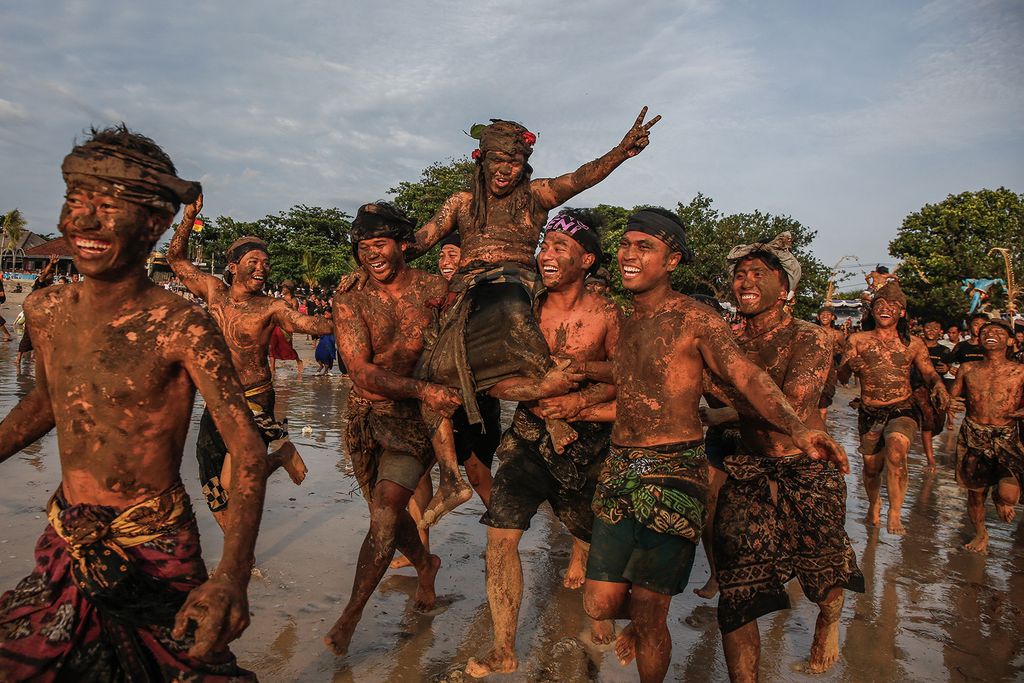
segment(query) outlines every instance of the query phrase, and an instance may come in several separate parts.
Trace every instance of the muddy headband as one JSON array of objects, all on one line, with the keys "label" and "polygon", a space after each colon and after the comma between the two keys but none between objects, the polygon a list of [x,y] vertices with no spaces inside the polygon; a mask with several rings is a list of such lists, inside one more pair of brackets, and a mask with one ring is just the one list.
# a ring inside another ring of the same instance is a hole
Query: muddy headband
[{"label": "muddy headband", "polygon": [[599,236],[592,228],[568,213],[560,213],[549,221],[545,228],[545,233],[552,232],[563,233],[577,241],[586,252],[595,256],[595,263],[589,270],[593,271],[600,266],[604,256]]},{"label": "muddy headband", "polygon": [[673,251],[680,253],[682,257],[680,263],[690,263],[693,259],[693,254],[686,243],[685,230],[679,222],[658,212],[649,210],[641,210],[629,217],[625,228],[625,232],[641,232],[655,237],[662,241]]},{"label": "muddy headband", "polygon": [[229,247],[226,253],[226,258],[229,263],[237,263],[248,253],[252,251],[261,251],[269,254],[267,244],[261,239],[254,237],[243,237],[233,243]]},{"label": "muddy headband", "polygon": [[792,235],[788,230],[776,236],[772,241],[754,243],[733,247],[728,254],[727,259],[732,267],[733,272],[740,261],[753,254],[760,252],[768,253],[776,257],[780,262],[789,282],[790,297],[794,296],[802,273],[801,265],[791,250],[793,244]]}]

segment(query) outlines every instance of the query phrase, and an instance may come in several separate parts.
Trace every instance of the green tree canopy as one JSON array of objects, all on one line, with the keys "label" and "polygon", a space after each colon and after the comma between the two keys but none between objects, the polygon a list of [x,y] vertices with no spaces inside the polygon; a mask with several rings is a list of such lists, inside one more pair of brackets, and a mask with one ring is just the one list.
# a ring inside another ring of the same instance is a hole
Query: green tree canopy
[{"label": "green tree canopy", "polygon": [[[1015,277],[1019,282],[1024,272],[1024,263],[1018,250],[1024,236],[1024,196],[1001,187],[995,190],[986,189],[949,196],[938,204],[928,204],[905,218],[889,248],[890,254],[904,261],[897,271],[910,308],[915,315],[957,320],[965,315],[969,302],[960,287],[962,278],[1006,278],[1004,263],[999,254],[987,255],[993,247],[1007,247],[1013,252],[1012,262]],[[993,292],[993,303],[997,306],[1005,304],[1005,295]]]}]

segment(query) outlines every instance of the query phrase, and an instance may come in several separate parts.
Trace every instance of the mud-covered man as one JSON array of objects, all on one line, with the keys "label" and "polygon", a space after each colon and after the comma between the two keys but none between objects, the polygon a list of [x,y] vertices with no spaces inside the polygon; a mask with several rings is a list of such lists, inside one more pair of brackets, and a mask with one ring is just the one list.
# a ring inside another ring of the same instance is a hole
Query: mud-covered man
[{"label": "mud-covered man", "polygon": [[[744,400],[731,398],[740,413],[741,452],[725,458],[728,479],[718,494],[714,536],[715,565],[720,591],[718,618],[731,681],[757,681],[761,654],[757,618],[790,605],[784,584],[795,575],[808,599],[820,606],[807,668],[817,674],[830,668],[839,657],[839,619],[844,601],[843,588],[862,592],[865,584],[844,526],[846,517],[846,488],[842,473],[835,463],[813,459],[799,449],[790,437],[751,412]],[[818,408],[821,394],[833,369],[834,339],[827,328],[795,319],[785,310],[787,301],[795,294],[802,268],[791,250],[792,238],[785,232],[771,241],[734,247],[729,254],[733,294],[745,323],[738,339],[739,346],[753,362],[767,371],[807,427],[824,431],[825,425]],[[737,409],[731,409],[732,415],[721,416],[727,421],[735,421]]]},{"label": "mud-covered man", "polygon": [[[36,384],[0,425],[0,460],[5,460],[56,426],[63,481],[47,505],[50,524],[36,546],[36,570],[0,599],[0,678],[7,680],[185,680],[231,681],[255,678],[238,668],[227,647],[248,625],[247,587],[263,500],[266,464],[263,446],[244,401],[228,348],[212,319],[199,308],[154,284],[146,275],[145,260],[181,205],[196,200],[200,184],[179,179],[170,158],[151,140],[121,127],[96,131],[66,157],[61,168],[68,189],[58,228],[68,241],[83,282],[36,291],[24,302],[36,352]],[[197,387],[233,453],[232,500],[221,562],[215,574],[207,579],[196,523],[178,471]]]},{"label": "mud-covered man", "polygon": [[835,325],[836,316],[834,310],[827,306],[819,310],[817,317],[819,325],[828,335],[832,343],[832,365],[824,387],[821,393],[818,407],[823,421],[827,415],[828,409],[832,404],[836,390],[838,369],[846,347],[846,334]]},{"label": "mud-covered man", "polygon": [[698,408],[703,389],[702,374],[705,368],[735,387],[761,417],[791,439],[796,449],[816,457],[833,459],[846,471],[845,453],[825,433],[807,428],[770,377],[741,352],[728,325],[710,308],[672,290],[669,277],[679,263],[690,258],[683,228],[676,215],[663,209],[645,209],[630,217],[619,245],[618,260],[624,286],[633,293],[634,313],[623,322],[613,364],[617,399],[611,451],[600,476],[594,502],[595,518],[584,597],[587,611],[594,619],[628,618],[631,622],[616,639],[616,652],[623,665],[636,658],[641,681],[663,681],[671,656],[671,637],[665,621],[671,598],[686,586],[704,519],[708,475]]},{"label": "mud-covered man", "polygon": [[[330,319],[302,315],[282,301],[265,295],[262,290],[271,270],[267,244],[256,237],[242,237],[230,245],[226,253],[227,264],[224,280],[200,271],[187,256],[188,239],[203,204],[202,196],[187,206],[167,251],[168,262],[185,287],[204,302],[223,334],[231,354],[231,360],[242,382],[245,401],[252,412],[264,442],[269,447],[268,472],[282,466],[296,484],[302,483],[307,468],[289,438],[286,426],[276,420],[273,379],[267,358],[271,336],[275,327],[312,334],[324,334],[333,330]],[[228,500],[231,466],[230,450],[207,409],[201,419],[197,445],[200,479],[209,508],[223,529]]]},{"label": "mud-covered man", "polygon": [[858,423],[864,466],[864,482],[869,501],[867,524],[874,525],[880,524],[882,471],[886,470],[889,505],[887,531],[897,536],[905,533],[901,518],[901,511],[908,484],[907,454],[921,420],[920,411],[913,399],[910,378],[911,367],[916,367],[929,391],[932,399],[940,410],[945,410],[948,404],[948,394],[930,359],[924,342],[919,338],[910,336],[906,320],[906,298],[895,281],[890,281],[875,292],[866,324],[869,329],[851,335],[841,371],[848,369],[859,376],[861,390]]},{"label": "mud-covered man", "polygon": [[[649,143],[649,130],[661,117],[645,122],[646,106],[621,142],[604,155],[561,177],[532,180],[528,161],[537,137],[518,123],[501,120],[473,127],[472,134],[478,138],[472,189],[449,196],[436,215],[417,232],[413,254],[422,254],[455,229],[461,234],[461,262],[449,288],[458,295],[442,317],[439,339],[425,353],[416,375],[462,390],[470,423],[481,421],[473,397],[480,390],[506,400],[530,400],[563,394],[570,386],[548,354],[547,344],[531,312],[538,281],[534,253],[549,211],[604,179],[624,161],[639,154]],[[441,474],[439,488],[425,514],[424,524],[431,524],[472,495],[458,471],[450,422],[428,412],[427,417]],[[577,435],[562,421],[546,421],[558,453]]]},{"label": "mud-covered man", "polygon": [[[493,648],[483,657],[470,660],[466,670],[473,678],[517,670],[515,643],[523,589],[523,576],[518,545],[542,503],[546,501],[574,538],[573,552],[564,582],[568,588],[579,588],[583,581],[594,516],[591,507],[598,474],[607,453],[612,423],[587,420],[590,409],[613,400],[616,391],[610,382],[588,381],[578,390],[534,404],[521,403],[498,449],[500,467],[495,477],[489,508],[481,520],[487,527],[487,590],[494,628]],[[537,260],[545,289],[538,299],[538,321],[552,354],[568,358],[592,380],[610,379],[610,362],[618,339],[619,315],[617,306],[605,297],[585,289],[586,275],[598,267],[603,255],[593,213],[567,210],[549,221]],[[560,454],[556,452],[544,424],[545,416],[568,420],[579,437]],[[609,643],[614,635],[612,622],[604,621],[591,624],[591,639],[597,643]]]},{"label": "mud-covered man", "polygon": [[[933,443],[933,437],[944,431],[946,419],[946,411],[937,410],[932,401],[930,389],[915,368],[911,370],[911,384],[915,401],[921,413],[921,440],[928,467],[934,470],[936,466]],[[936,372],[942,379],[949,370],[951,351],[939,342],[943,333],[942,326],[939,321],[933,319],[924,322],[921,338],[926,347],[930,361]]]},{"label": "mud-covered man", "polygon": [[336,292],[333,304],[337,350],[354,384],[348,397],[346,448],[370,510],[370,527],[360,549],[351,596],[343,612],[324,640],[330,650],[344,656],[366,604],[386,571],[397,547],[416,569],[419,581],[415,604],[422,609],[432,609],[435,600],[434,581],[441,560],[425,549],[407,507],[414,490],[434,459],[429,434],[421,418],[420,401],[439,415],[450,416],[461,402],[456,390],[411,377],[424,345],[424,333],[447,293],[444,279],[407,266],[403,254],[413,239],[414,223],[392,205],[382,202],[361,206],[352,224],[351,238],[354,256],[370,277],[363,288]]},{"label": "mud-covered man", "polygon": [[970,361],[962,365],[951,393],[953,399],[963,397],[967,410],[958,436],[956,474],[957,480],[968,492],[968,511],[976,536],[963,547],[970,551],[986,555],[989,537],[985,524],[985,499],[990,489],[998,515],[1005,522],[1013,521],[1024,478],[1024,451],[1018,434],[1017,419],[1024,416],[1019,407],[1024,393],[1024,366],[1008,358],[1007,352],[1013,336],[1008,326],[1001,321],[990,321],[981,327],[976,337],[986,357],[981,361]]}]

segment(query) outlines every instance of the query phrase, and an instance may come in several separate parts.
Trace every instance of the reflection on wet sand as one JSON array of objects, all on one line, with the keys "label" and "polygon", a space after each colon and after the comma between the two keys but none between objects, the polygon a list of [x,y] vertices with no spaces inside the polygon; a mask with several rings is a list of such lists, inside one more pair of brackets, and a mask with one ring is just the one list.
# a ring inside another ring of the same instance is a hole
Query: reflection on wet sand
[{"label": "reflection on wet sand", "polygon": [[[242,664],[256,671],[262,681],[432,681],[485,651],[490,642],[491,620],[484,592],[484,527],[477,522],[483,508],[476,497],[432,531],[431,545],[444,562],[438,576],[439,608],[426,615],[411,608],[415,586],[412,569],[390,573],[370,602],[346,659],[336,658],[325,650],[320,639],[340,612],[351,587],[356,556],[367,526],[367,509],[351,475],[351,466],[341,447],[348,381],[338,377],[308,377],[299,384],[292,369],[281,369],[277,378],[279,413],[288,415],[290,430],[311,471],[304,485],[295,488],[281,472],[271,478],[257,556],[259,572],[250,587],[252,626],[233,647]],[[952,475],[952,440],[947,433],[935,438],[939,471],[927,473],[918,442],[912,451],[910,485],[905,514],[908,534],[901,538],[864,525],[865,504],[856,449],[855,414],[846,404],[853,394],[841,388],[829,421],[830,429],[851,454],[847,527],[867,581],[866,593],[848,595],[842,618],[842,657],[832,671],[814,678],[799,671],[807,656],[817,610],[790,584],[794,609],[762,618],[762,674],[765,681],[1017,681],[1024,673],[1024,531],[998,521],[990,510],[990,554],[984,558],[961,549],[971,535],[964,496]],[[563,588],[561,575],[569,560],[570,538],[545,505],[522,541],[524,593],[518,642],[520,672],[496,679],[504,682],[554,680],[636,681],[635,667],[622,669],[611,652],[586,645],[587,626],[579,592]],[[46,523],[42,508],[59,480],[56,440],[52,433],[3,465],[4,493],[0,501],[0,586],[7,589],[31,570],[34,543]],[[721,681],[727,678],[712,602],[698,599],[689,589],[703,585],[708,569],[701,553],[686,592],[675,598],[668,620],[675,644],[668,680]],[[196,505],[208,567],[219,560],[222,539],[198,491],[194,427],[185,451],[183,477]],[[15,373],[13,345],[0,346],[0,409],[5,415],[32,384],[31,372]],[[312,356],[312,345],[305,339],[295,341],[304,358]]]}]

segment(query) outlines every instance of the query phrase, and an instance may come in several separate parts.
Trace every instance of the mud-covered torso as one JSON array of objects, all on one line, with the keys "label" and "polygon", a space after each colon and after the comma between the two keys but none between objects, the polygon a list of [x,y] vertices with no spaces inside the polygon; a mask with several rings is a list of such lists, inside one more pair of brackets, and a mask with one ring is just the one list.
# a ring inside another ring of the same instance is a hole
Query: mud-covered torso
[{"label": "mud-covered torso", "polygon": [[861,399],[867,405],[878,406],[892,404],[905,399],[911,395],[910,372],[914,354],[914,340],[908,345],[898,338],[882,338],[873,332],[863,332],[852,336],[850,342],[850,351],[864,360],[864,367],[857,372],[861,385]]},{"label": "mud-covered torso", "polygon": [[962,365],[960,371],[963,375],[964,394],[967,402],[967,415],[977,423],[989,425],[1008,425],[1014,420],[1008,414],[1017,410],[1020,405],[1024,383],[1024,366],[1010,361],[995,363],[986,360]]},{"label": "mud-covered torso", "polygon": [[542,298],[539,308],[539,325],[553,356],[572,358],[578,361],[602,361],[607,359],[606,340],[611,328],[616,328],[610,332],[616,335],[618,325],[617,308],[612,301],[589,293],[569,311],[555,309],[545,305]]},{"label": "mud-covered torso", "polygon": [[[703,434],[697,411],[702,389],[703,360],[697,347],[697,330],[713,315],[682,295],[674,294],[654,313],[636,312],[622,322],[614,363],[614,373],[617,390],[617,415],[612,437],[613,443],[625,446],[644,446],[700,440]],[[735,348],[735,343],[724,339]]]},{"label": "mud-covered torso", "polygon": [[[825,429],[817,407],[824,383],[833,362],[834,338],[829,331],[811,323],[790,318],[786,322],[761,335],[751,337],[748,329],[737,338],[738,345],[748,358],[767,372],[771,378],[782,390],[803,422],[810,428]],[[745,447],[753,454],[779,456],[791,455],[799,452],[789,436],[776,430],[763,420],[745,415],[739,424]]]},{"label": "mud-covered torso", "polygon": [[509,262],[519,263],[530,268],[535,267],[535,254],[541,231],[546,221],[548,212],[540,207],[528,193],[522,198],[514,192],[502,197],[488,197],[486,225],[480,230],[473,225],[470,194],[466,193],[457,213],[456,219],[461,241],[461,254],[460,269]]},{"label": "mud-covered torso", "polygon": [[42,363],[56,423],[65,495],[70,503],[87,502],[122,507],[161,492],[177,481],[181,457],[196,389],[181,363],[168,358],[180,355],[182,347],[202,356],[213,347],[216,333],[205,312],[177,296],[153,286],[139,300],[125,305],[122,311],[106,315],[88,308],[81,299],[80,285],[45,289],[25,305],[36,349]]},{"label": "mud-covered torso", "polygon": [[232,300],[227,287],[217,289],[208,302],[208,309],[223,334],[228,346],[233,364],[239,374],[243,387],[251,387],[271,380],[268,358],[268,349],[274,326],[273,308],[275,300],[263,294],[239,301]]}]

